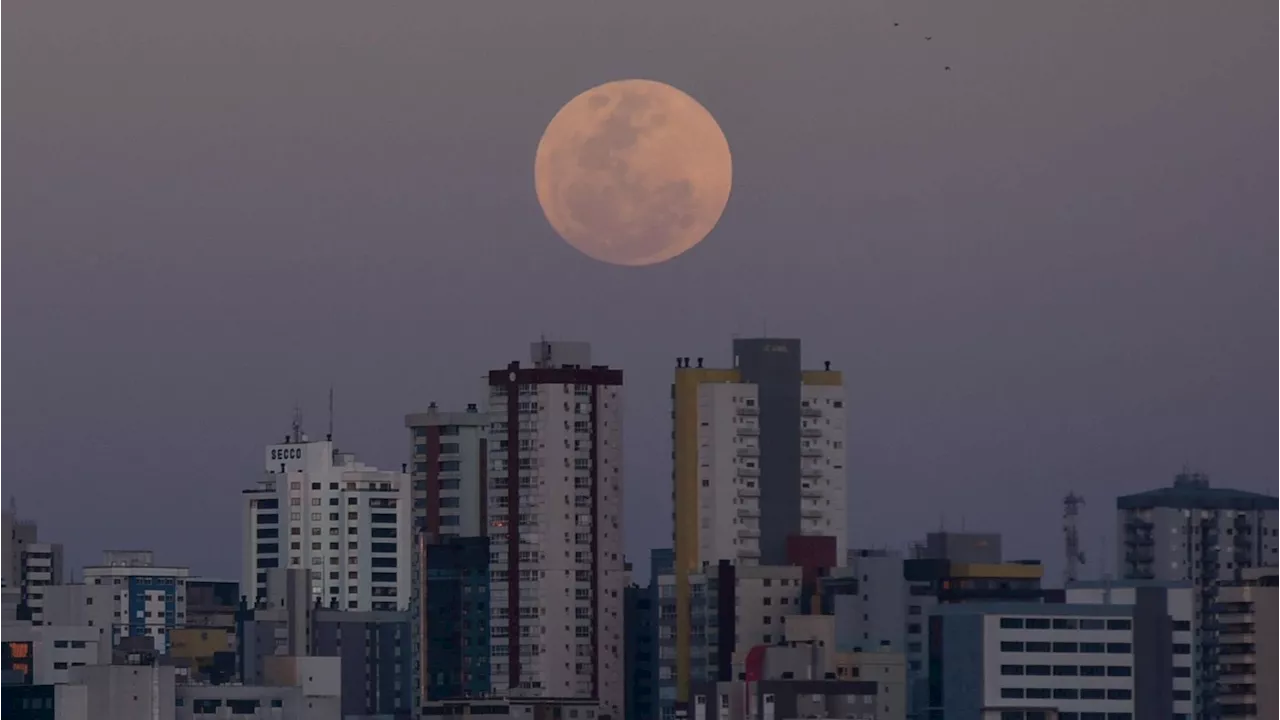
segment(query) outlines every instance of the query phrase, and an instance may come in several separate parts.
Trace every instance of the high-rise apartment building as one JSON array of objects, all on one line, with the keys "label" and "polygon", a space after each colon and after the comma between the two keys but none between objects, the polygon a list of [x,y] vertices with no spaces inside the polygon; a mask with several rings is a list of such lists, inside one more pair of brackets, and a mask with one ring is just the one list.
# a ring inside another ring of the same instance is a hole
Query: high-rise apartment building
[{"label": "high-rise apartment building", "polygon": [[708,368],[682,357],[677,365],[673,390],[673,430],[676,564],[690,571],[721,560],[769,565],[785,564],[787,537],[794,535],[834,536],[841,558],[846,550],[847,524],[845,453],[845,416],[842,373],[828,369],[808,372],[802,368],[800,340],[764,338],[733,340],[733,367],[725,369]]},{"label": "high-rise apartment building", "polygon": [[354,455],[337,451],[331,440],[311,441],[296,427],[283,443],[265,448],[265,474],[256,487],[244,491],[245,532],[242,592],[251,599],[265,596],[268,568],[300,568],[310,570],[311,599],[334,609],[367,611],[406,609],[410,598],[412,501],[408,475],[404,472],[383,471],[356,461]]},{"label": "high-rise apartment building", "polygon": [[827,536],[835,538],[837,557],[843,557],[847,544],[847,480],[845,468],[845,417],[842,374],[826,364],[824,370],[803,370],[799,339],[758,338],[733,340],[733,362],[730,368],[705,368],[702,359],[678,358],[672,390],[673,450],[674,560],[676,620],[676,701],[687,702],[694,661],[689,656],[693,626],[690,577],[726,561],[740,565],[787,565],[788,539],[793,536]]},{"label": "high-rise apartment building", "polygon": [[411,475],[413,490],[413,513],[415,528],[427,530],[441,540],[457,537],[478,537],[486,534],[486,519],[489,416],[473,404],[468,405],[465,412],[443,412],[432,402],[426,412],[410,414],[404,419],[411,436]]},{"label": "high-rise apartment building", "polygon": [[1223,584],[1239,582],[1247,568],[1276,567],[1280,541],[1277,497],[1211,486],[1208,477],[1200,473],[1184,472],[1176,476],[1172,486],[1116,498],[1120,539],[1118,563],[1126,580],[1189,581],[1197,590],[1195,630],[1195,684],[1199,691],[1194,708],[1197,717],[1218,718],[1219,642],[1212,612]]},{"label": "high-rise apartment building", "polygon": [[590,347],[587,343],[539,342],[532,344],[532,367],[515,362],[488,375],[491,428],[488,446],[487,518],[490,549],[492,626],[491,675],[494,691],[511,696],[598,700],[602,712],[620,719],[624,706],[623,610],[625,582],[622,519],[622,370],[591,364]]}]

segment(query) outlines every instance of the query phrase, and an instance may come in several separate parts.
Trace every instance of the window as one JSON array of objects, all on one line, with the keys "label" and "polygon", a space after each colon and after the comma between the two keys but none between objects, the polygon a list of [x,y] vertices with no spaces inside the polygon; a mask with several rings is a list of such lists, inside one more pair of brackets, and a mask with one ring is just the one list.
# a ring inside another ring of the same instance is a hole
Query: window
[{"label": "window", "polygon": [[1106,643],[1106,650],[1108,654],[1129,654],[1132,650],[1131,644],[1127,643]]},{"label": "window", "polygon": [[1038,642],[1027,642],[1025,647],[1027,652],[1046,653],[1051,652],[1051,643],[1040,641]]},{"label": "window", "polygon": [[1112,677],[1130,677],[1132,673],[1130,666],[1107,666],[1107,676]]},{"label": "window", "polygon": [[1020,676],[1024,674],[1024,668],[1020,665],[1001,665],[1001,674],[1008,676]]},{"label": "window", "polygon": [[1024,691],[1020,688],[1001,688],[1001,698],[1006,699],[1022,699],[1024,696]]},{"label": "window", "polygon": [[1106,696],[1108,700],[1128,700],[1132,699],[1132,691],[1128,689],[1108,689],[1106,692]]},{"label": "window", "polygon": [[1085,653],[1105,653],[1105,646],[1103,643],[1095,642],[1084,642],[1080,644],[1080,652]]},{"label": "window", "polygon": [[1050,619],[1046,618],[1027,618],[1025,626],[1028,629],[1051,629],[1051,624]]},{"label": "window", "polygon": [[1130,619],[1111,619],[1106,621],[1106,628],[1109,630],[1130,630],[1132,625]]},{"label": "window", "polygon": [[1058,653],[1076,653],[1078,650],[1078,645],[1074,642],[1055,642],[1052,644],[1053,652]]},{"label": "window", "polygon": [[1022,618],[1010,617],[1002,617],[999,622],[1001,629],[1022,629],[1024,624]]},{"label": "window", "polygon": [[1022,652],[1024,649],[1024,644],[1019,641],[1002,641],[1000,645],[1001,652]]},{"label": "window", "polygon": [[1026,665],[1026,675],[1031,676],[1051,676],[1051,671],[1050,666],[1046,665]]}]

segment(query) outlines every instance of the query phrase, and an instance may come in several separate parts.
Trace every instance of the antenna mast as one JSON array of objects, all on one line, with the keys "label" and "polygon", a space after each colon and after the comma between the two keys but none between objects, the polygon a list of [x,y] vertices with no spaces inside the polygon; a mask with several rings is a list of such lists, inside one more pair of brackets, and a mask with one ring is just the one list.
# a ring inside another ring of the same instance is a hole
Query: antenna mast
[{"label": "antenna mast", "polygon": [[1079,565],[1086,563],[1085,554],[1080,548],[1077,524],[1079,509],[1085,502],[1084,498],[1077,495],[1073,492],[1069,492],[1063,500],[1064,516],[1063,528],[1065,544],[1065,558],[1064,583],[1071,583],[1078,580]]},{"label": "antenna mast", "polygon": [[302,432],[302,411],[300,405],[295,404],[292,425],[292,441],[295,443],[301,442]]},{"label": "antenna mast", "polygon": [[328,405],[329,415],[328,430],[327,439],[332,441],[334,433],[334,390],[332,384],[329,389],[329,407]]}]

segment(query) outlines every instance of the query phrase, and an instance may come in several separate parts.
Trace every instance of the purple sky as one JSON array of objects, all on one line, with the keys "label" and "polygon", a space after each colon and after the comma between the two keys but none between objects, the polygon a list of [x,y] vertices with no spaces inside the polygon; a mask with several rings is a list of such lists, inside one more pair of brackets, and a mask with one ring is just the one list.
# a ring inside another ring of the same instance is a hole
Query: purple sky
[{"label": "purple sky", "polygon": [[[1276,490],[1276,184],[1275,3],[1208,2],[720,2],[151,4],[22,2],[8,5],[4,282],[4,487],[48,539],[66,542],[76,568],[107,547],[148,547],[203,574],[239,576],[240,490],[257,480],[263,446],[285,433],[294,401],[303,402],[313,434],[323,433],[326,389],[337,385],[339,444],[384,467],[407,459],[403,413],[480,400],[482,372],[524,356],[537,335],[593,341],[598,359],[627,370],[628,551],[670,544],[669,381],[677,354],[726,364],[733,333],[802,337],[810,366],[830,359],[849,383],[852,543],[898,545],[940,525],[1004,531],[1010,555],[1043,557],[1059,567],[1061,498],[1070,487],[1085,495],[1084,543],[1095,557],[1111,529],[1115,494],[1165,485],[1184,462],[1209,472],[1217,485]],[[590,261],[554,236],[535,203],[531,161],[540,132],[561,104],[593,84],[632,76],[662,80],[690,93],[719,118],[734,152],[735,188],[719,228],[697,249],[665,265],[631,270]]]}]

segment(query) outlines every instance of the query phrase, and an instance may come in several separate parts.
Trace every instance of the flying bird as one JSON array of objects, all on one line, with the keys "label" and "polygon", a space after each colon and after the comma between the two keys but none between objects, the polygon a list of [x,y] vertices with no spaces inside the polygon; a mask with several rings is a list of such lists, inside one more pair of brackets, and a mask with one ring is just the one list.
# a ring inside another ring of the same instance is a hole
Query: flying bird
[{"label": "flying bird", "polygon": [[930,36],[926,36],[924,39],[927,41],[931,40],[933,38]]}]

